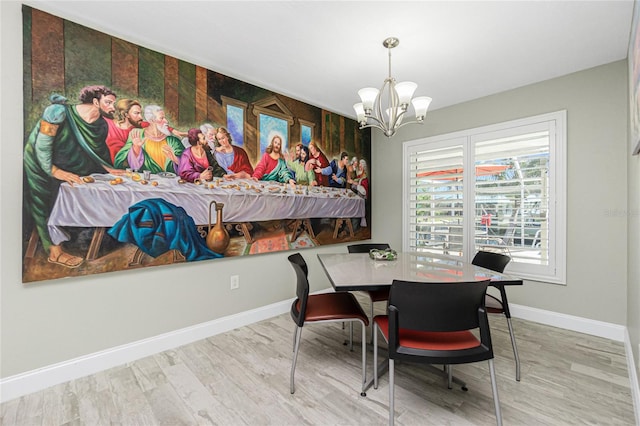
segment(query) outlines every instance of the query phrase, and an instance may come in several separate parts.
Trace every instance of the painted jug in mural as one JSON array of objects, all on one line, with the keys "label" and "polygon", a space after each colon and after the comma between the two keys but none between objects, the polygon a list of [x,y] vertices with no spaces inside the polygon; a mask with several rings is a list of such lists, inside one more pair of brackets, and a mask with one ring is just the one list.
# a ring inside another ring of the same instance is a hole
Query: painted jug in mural
[{"label": "painted jug in mural", "polygon": [[[229,244],[230,238],[228,233],[224,226],[222,219],[222,213],[224,205],[223,203],[217,203],[214,199],[209,206],[209,218],[208,233],[206,239],[206,244],[211,251],[221,254],[224,253]],[[212,227],[211,217],[212,207],[215,203],[215,209],[217,213],[216,223]]]}]

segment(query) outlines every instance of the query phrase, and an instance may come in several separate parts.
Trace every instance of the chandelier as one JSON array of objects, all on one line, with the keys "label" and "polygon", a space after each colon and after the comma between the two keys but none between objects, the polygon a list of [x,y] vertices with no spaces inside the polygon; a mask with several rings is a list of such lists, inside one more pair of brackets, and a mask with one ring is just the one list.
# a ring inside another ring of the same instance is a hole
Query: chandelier
[{"label": "chandelier", "polygon": [[[417,123],[422,124],[432,98],[424,96],[411,99],[417,87],[416,83],[408,81],[397,83],[391,74],[391,49],[399,45],[399,38],[389,37],[383,41],[383,45],[388,49],[389,63],[389,74],[380,90],[369,87],[361,89],[358,93],[362,102],[354,105],[360,129],[371,127],[380,129],[388,137],[392,137],[399,128],[407,124]],[[412,104],[415,112],[415,119],[403,123],[403,119],[410,103]]]}]

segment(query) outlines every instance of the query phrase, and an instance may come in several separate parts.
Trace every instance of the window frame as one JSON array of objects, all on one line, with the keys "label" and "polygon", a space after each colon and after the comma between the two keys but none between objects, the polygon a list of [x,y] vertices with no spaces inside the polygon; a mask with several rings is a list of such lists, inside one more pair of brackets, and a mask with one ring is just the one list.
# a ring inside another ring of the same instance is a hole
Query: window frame
[{"label": "window frame", "polygon": [[[529,265],[512,261],[508,266],[505,273],[511,273],[530,280],[561,284],[566,284],[566,219],[567,169],[566,152],[567,148],[566,119],[566,110],[553,112],[429,137],[403,142],[403,196],[406,201],[414,194],[410,192],[411,173],[410,162],[411,153],[421,149],[428,150],[436,149],[462,143],[464,167],[463,189],[464,217],[475,218],[475,143],[488,140],[509,134],[519,134],[526,133],[528,129],[545,126],[550,130],[549,135],[549,233],[550,237],[549,248],[549,265]],[[464,220],[462,260],[470,263],[475,252],[474,220]],[[408,201],[403,204],[402,220],[403,240],[403,250],[410,250],[410,207]]]}]

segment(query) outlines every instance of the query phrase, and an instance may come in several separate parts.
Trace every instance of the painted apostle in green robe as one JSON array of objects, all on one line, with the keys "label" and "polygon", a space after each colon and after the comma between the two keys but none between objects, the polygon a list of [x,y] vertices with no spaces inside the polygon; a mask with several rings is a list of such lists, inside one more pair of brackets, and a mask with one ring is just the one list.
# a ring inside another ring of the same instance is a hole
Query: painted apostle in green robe
[{"label": "painted apostle in green robe", "polygon": [[108,126],[103,116],[111,117],[113,113],[116,94],[105,86],[88,86],[81,89],[79,105],[67,105],[67,99],[59,95],[52,95],[50,99],[52,104],[45,109],[40,120],[30,134],[24,149],[25,198],[24,207],[33,219],[35,228],[45,250],[49,252],[49,262],[72,268],[79,266],[83,259],[63,251],[61,245],[53,243],[47,226],[48,220],[57,196],[60,184],[66,182],[71,185],[84,184],[81,177],[94,173],[112,173],[118,175],[122,172],[113,169],[108,147],[105,142],[108,130]]},{"label": "painted apostle in green robe", "polygon": [[121,150],[115,155],[114,166],[122,169],[129,168],[136,170],[148,170],[152,173],[167,172],[177,173],[179,159],[185,148],[181,141],[172,134],[163,110],[159,105],[147,105],[144,110],[144,116],[149,125],[143,129],[134,129],[130,132],[128,140]]}]

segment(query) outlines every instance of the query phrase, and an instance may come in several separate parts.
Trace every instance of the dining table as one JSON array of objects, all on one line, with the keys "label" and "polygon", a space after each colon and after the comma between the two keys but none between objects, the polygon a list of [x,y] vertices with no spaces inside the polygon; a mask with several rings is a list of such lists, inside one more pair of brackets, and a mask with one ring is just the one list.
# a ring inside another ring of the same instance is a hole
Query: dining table
[{"label": "dining table", "polygon": [[318,259],[333,287],[337,291],[374,291],[389,288],[394,280],[434,282],[479,281],[490,279],[490,285],[495,287],[517,285],[523,285],[522,279],[512,276],[507,273],[500,273],[474,265],[459,258],[430,252],[410,251],[412,252],[398,252],[395,260],[373,260],[368,253],[321,253],[317,255]]},{"label": "dining table", "polygon": [[[504,273],[496,272],[464,261],[460,258],[436,253],[415,251],[407,252],[397,252],[394,260],[380,260],[372,258],[369,253],[321,253],[317,255],[318,259],[333,287],[337,291],[376,291],[390,288],[394,280],[425,282],[462,282],[490,280],[490,286],[497,287],[523,285],[523,279]],[[460,385],[463,390],[467,390],[465,382],[452,375],[450,377],[448,368],[441,370],[431,366],[427,366],[435,373],[444,377],[449,377],[451,381]],[[388,364],[384,362],[377,366],[380,375],[386,371]],[[373,378],[363,387],[363,397],[373,384]]]}]

